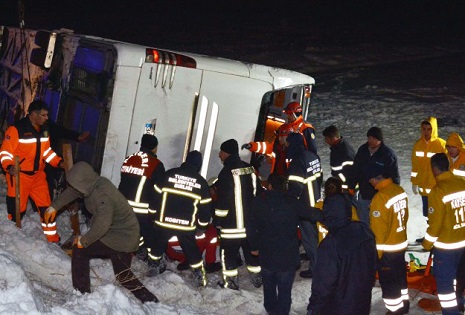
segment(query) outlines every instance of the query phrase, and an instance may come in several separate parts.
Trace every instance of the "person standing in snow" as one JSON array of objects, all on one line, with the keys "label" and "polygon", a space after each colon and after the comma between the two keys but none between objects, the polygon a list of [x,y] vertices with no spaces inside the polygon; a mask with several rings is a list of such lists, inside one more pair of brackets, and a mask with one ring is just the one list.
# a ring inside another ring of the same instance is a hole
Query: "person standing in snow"
[{"label": "person standing in snow", "polygon": [[[304,202],[307,206],[314,207],[316,203],[321,197],[321,187],[322,177],[321,162],[319,157],[314,151],[305,149],[303,136],[298,133],[291,133],[286,140],[287,149],[286,150],[287,158],[291,160],[288,171],[288,193]],[[318,233],[316,225],[316,221],[311,221],[303,218],[300,223],[300,229],[302,237],[302,244],[310,261],[308,270],[301,271],[300,276],[304,278],[312,278],[312,269],[317,259]]]},{"label": "person standing in snow", "polygon": [[[411,157],[412,163],[411,179],[412,187],[412,191],[415,195],[420,194],[422,201],[422,212],[424,217],[428,218],[428,195],[430,192],[432,187],[436,184],[435,177],[432,172],[430,158],[436,153],[446,153],[446,141],[438,137],[438,130],[437,119],[434,117],[429,117],[421,122],[421,137],[414,144]],[[420,243],[423,241],[423,237],[415,240]]]},{"label": "person standing in snow", "polygon": [[238,144],[235,139],[229,139],[221,144],[220,148],[219,157],[224,166],[218,175],[218,179],[215,184],[216,192],[216,197],[214,217],[214,222],[219,230],[220,240],[220,254],[223,268],[222,273],[223,279],[218,284],[222,287],[235,290],[239,290],[238,279],[238,252],[242,248],[244,256],[250,276],[252,284],[257,288],[262,286],[261,270],[258,257],[251,254],[250,245],[246,238],[246,228],[248,224],[250,212],[250,207],[254,197],[261,188],[259,180],[255,173],[255,169],[249,164],[240,159]]},{"label": "person standing in snow", "polygon": [[210,205],[211,200],[208,183],[199,173],[202,166],[202,154],[198,151],[192,151],[187,154],[186,160],[180,167],[171,169],[166,172],[161,185],[155,185],[155,189],[161,202],[160,209],[155,220],[155,230],[156,236],[153,251],[154,267],[157,269],[152,268],[150,276],[154,276],[165,271],[164,261],[162,261],[163,256],[167,248],[169,240],[174,236],[176,236],[191,268],[194,276],[195,285],[200,287],[207,284],[206,274],[203,262],[202,254],[196,244],[196,235],[202,235],[206,229],[211,218]]},{"label": "person standing in snow", "polygon": [[436,180],[436,184],[432,188],[428,196],[428,220],[429,224],[422,245],[427,250],[432,250],[434,246],[434,256],[433,260],[434,270],[434,274],[437,284],[437,291],[442,310],[442,314],[458,314],[459,305],[463,306],[463,295],[460,294],[456,295],[456,291],[455,282],[460,259],[465,251],[465,218],[464,214],[465,208],[465,182],[461,177],[453,175],[449,168],[449,162],[446,154],[442,153],[437,153],[431,157],[431,167]]},{"label": "person standing in snow", "polygon": [[149,134],[142,135],[140,150],[126,158],[121,168],[121,180],[118,188],[127,199],[134,211],[139,222],[141,235],[140,238],[139,248],[136,255],[143,260],[148,260],[149,269],[153,262],[153,257],[151,252],[154,245],[154,229],[153,227],[155,216],[160,204],[154,189],[155,184],[160,184],[163,178],[165,171],[164,165],[157,157],[158,140],[156,136]]},{"label": "person standing in snow", "polygon": [[69,185],[52,203],[50,207],[45,211],[44,218],[45,222],[54,222],[57,211],[78,198],[83,198],[86,208],[92,215],[88,231],[83,235],[77,235],[74,241],[71,265],[73,287],[83,293],[91,293],[90,272],[90,258],[96,258],[109,257],[112,262],[114,273],[121,285],[130,291],[142,302],[158,302],[157,298],[137,279],[131,270],[132,253],[138,249],[139,237],[139,225],[136,215],[126,199],[110,180],[97,174],[87,162],[78,162],[65,174]]},{"label": "person standing in snow", "polygon": [[342,187],[346,192],[348,188],[347,184],[347,180],[351,175],[350,171],[353,164],[354,163],[355,151],[351,144],[347,140],[341,136],[339,131],[337,127],[332,125],[323,130],[323,134],[325,141],[330,147],[330,160],[331,174],[332,176],[340,178],[342,182]]},{"label": "person standing in snow", "polygon": [[372,200],[370,207],[370,227],[376,237],[376,244],[378,252],[378,270],[379,280],[382,290],[382,295],[385,305],[388,310],[387,314],[408,314],[410,306],[407,283],[407,274],[405,266],[405,251],[408,245],[407,234],[408,208],[408,200],[407,195],[401,186],[394,183],[391,178],[386,178],[384,174],[384,168],[375,164],[371,168],[367,170],[367,178],[377,191]]},{"label": "person standing in snow", "polygon": [[449,159],[450,169],[454,175],[460,176],[465,178],[465,149],[464,144],[462,139],[458,133],[452,132],[449,136],[446,142],[447,155]]},{"label": "person standing in snow", "polygon": [[293,196],[286,193],[286,177],[273,172],[268,178],[267,190],[255,197],[252,204],[247,236],[252,250],[252,255],[259,255],[263,284],[264,306],[268,314],[278,314],[282,315],[289,314],[292,300],[291,293],[296,271],[300,263],[298,236],[296,232],[299,224],[299,216],[303,215],[309,218],[313,215],[313,220],[319,220],[321,211],[317,209],[310,210],[305,204]]},{"label": "person standing in snow", "polygon": [[321,315],[325,314],[338,315],[354,314],[361,315],[366,315],[370,314],[372,291],[375,281],[377,255],[375,237],[367,225],[357,221],[352,221],[352,204],[349,196],[343,193],[333,193],[341,190],[336,181],[326,181],[325,186],[326,197],[323,204],[322,217],[321,221],[329,232],[321,242],[318,248],[318,258],[314,267],[311,295],[307,309],[307,315]]},{"label": "person standing in snow", "polygon": [[374,188],[368,181],[366,177],[366,171],[375,164],[382,166],[385,171],[385,175],[392,179],[395,184],[400,184],[400,178],[397,157],[392,149],[385,144],[383,140],[383,134],[381,128],[377,127],[371,127],[367,133],[367,142],[360,146],[354,158],[354,163],[351,171],[352,175],[348,178],[348,185],[349,191],[353,193],[358,183],[359,189],[357,203],[357,213],[361,222],[370,225],[370,219],[369,214],[371,201],[376,192]]}]

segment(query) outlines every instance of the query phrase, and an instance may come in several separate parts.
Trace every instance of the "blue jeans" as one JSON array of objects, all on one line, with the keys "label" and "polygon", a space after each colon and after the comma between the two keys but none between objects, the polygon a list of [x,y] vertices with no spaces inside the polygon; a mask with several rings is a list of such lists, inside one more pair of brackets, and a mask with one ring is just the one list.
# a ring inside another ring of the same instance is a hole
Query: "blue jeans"
[{"label": "blue jeans", "polygon": [[[465,248],[462,248],[450,250],[445,250],[434,248],[433,269],[437,284],[437,288],[438,296],[441,302],[442,314],[446,315],[451,314],[458,314],[458,309],[457,305],[453,305],[450,307],[443,307],[442,303],[451,300],[449,299],[441,299],[442,296],[453,294],[455,295],[454,280],[456,276],[458,265]],[[457,303],[463,303],[463,297],[457,297]]]},{"label": "blue jeans", "polygon": [[295,276],[295,270],[283,271],[272,271],[261,267],[261,274],[263,282],[264,302],[264,307],[269,314],[278,315],[285,315],[289,314],[292,300],[291,296],[292,288]]},{"label": "blue jeans", "polygon": [[316,225],[317,224],[310,221],[304,220],[300,220],[300,228],[302,239],[302,244],[309,259],[309,270],[312,270],[313,266],[315,266],[317,258],[318,236],[318,231]]},{"label": "blue jeans", "polygon": [[428,216],[428,197],[426,196],[421,196],[422,202],[422,208],[423,216],[427,218]]}]

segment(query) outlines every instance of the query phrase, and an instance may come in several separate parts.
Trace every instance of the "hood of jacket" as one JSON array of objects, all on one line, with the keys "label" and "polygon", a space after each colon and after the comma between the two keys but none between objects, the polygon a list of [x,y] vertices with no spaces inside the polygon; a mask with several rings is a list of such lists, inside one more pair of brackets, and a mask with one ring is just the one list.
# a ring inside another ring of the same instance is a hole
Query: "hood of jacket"
[{"label": "hood of jacket", "polygon": [[[438,139],[438,130],[437,119],[434,117],[429,117],[421,121],[424,122],[429,122],[432,128],[432,132],[430,141],[434,141],[434,140]],[[421,137],[421,138],[426,141],[423,135],[423,133]],[[421,129],[421,124],[420,126],[420,131]]]},{"label": "hood of jacket", "polygon": [[91,165],[85,162],[77,162],[66,174],[67,182],[75,189],[84,195],[84,197],[89,196],[98,180],[100,176],[95,172]]},{"label": "hood of jacket", "polygon": [[329,231],[335,230],[342,227],[347,225],[351,222],[352,208],[351,202],[348,196],[345,194],[339,193],[325,198],[323,206],[323,215],[322,222]]},{"label": "hood of jacket", "polygon": [[458,133],[452,132],[449,136],[446,142],[447,147],[448,146],[451,146],[459,148],[460,150],[464,150],[464,144],[462,139]]}]

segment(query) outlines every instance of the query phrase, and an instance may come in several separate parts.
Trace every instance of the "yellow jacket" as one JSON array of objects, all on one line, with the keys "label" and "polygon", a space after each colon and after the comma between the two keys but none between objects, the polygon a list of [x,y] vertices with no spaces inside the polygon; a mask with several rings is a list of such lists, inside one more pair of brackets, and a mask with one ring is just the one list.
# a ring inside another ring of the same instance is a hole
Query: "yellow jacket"
[{"label": "yellow jacket", "polygon": [[460,151],[458,156],[457,156],[455,160],[448,154],[449,161],[450,165],[449,170],[453,172],[453,174],[458,176],[465,177],[465,150],[464,146],[463,141],[459,134],[458,134],[454,132],[449,135],[449,136],[446,143],[446,146],[451,146],[459,148]]},{"label": "yellow jacket", "polygon": [[423,247],[428,250],[433,247],[444,249],[455,249],[465,247],[465,182],[462,178],[455,176],[449,171],[440,174],[436,177],[437,183],[433,188],[428,197],[428,219],[429,225],[427,229],[423,243]]},{"label": "yellow jacket", "polygon": [[375,188],[378,192],[374,196],[371,202],[370,209],[370,226],[376,238],[376,244],[378,252],[378,257],[381,258],[384,252],[396,252],[406,250],[408,243],[407,237],[408,205],[408,200],[407,195],[402,187],[396,184],[390,178],[383,180],[377,184]]},{"label": "yellow jacket", "polygon": [[432,133],[430,141],[426,141],[423,135],[421,137],[414,145],[412,152],[412,166],[411,181],[413,185],[417,185],[419,187],[419,191],[422,196],[427,196],[431,189],[435,184],[436,182],[431,168],[430,159],[435,153],[447,153],[446,148],[445,150],[446,141],[438,137],[438,132],[437,121],[435,117],[429,117],[424,121],[428,121],[432,127]]}]

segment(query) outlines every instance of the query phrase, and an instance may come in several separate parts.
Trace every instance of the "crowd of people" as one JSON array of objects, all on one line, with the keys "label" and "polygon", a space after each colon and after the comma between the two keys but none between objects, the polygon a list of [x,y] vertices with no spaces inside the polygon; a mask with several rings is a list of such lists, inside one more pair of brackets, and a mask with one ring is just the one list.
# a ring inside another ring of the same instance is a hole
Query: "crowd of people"
[{"label": "crowd of people", "polygon": [[[55,219],[58,211],[74,200],[81,199],[91,216],[89,228],[84,234],[75,236],[72,259],[72,285],[82,293],[90,292],[89,259],[105,256],[111,259],[116,279],[142,302],[158,302],[158,298],[145,287],[130,270],[133,255],[147,262],[147,276],[154,277],[165,271],[167,258],[179,260],[179,270],[191,268],[195,286],[207,286],[207,273],[221,270],[222,277],[218,286],[239,291],[238,258],[242,255],[252,284],[259,289],[263,284],[264,306],[268,314],[289,314],[291,307],[291,292],[296,272],[301,264],[300,244],[309,263],[308,269],[300,272],[300,277],[313,279],[307,314],[369,314],[372,290],[377,273],[388,315],[409,313],[409,300],[405,257],[409,211],[407,194],[401,186],[396,154],[384,141],[382,129],[376,126],[367,129],[367,142],[355,150],[334,124],[325,128],[322,134],[330,148],[331,176],[324,181],[315,139],[315,128],[303,120],[301,104],[292,101],[283,109],[288,120],[278,128],[274,142],[250,142],[240,146],[234,138],[224,141],[218,150],[223,167],[214,183],[209,183],[199,173],[203,163],[202,153],[190,151],[181,166],[167,170],[157,156],[158,138],[148,133],[142,136],[140,149],[122,161],[121,180],[117,188],[110,180],[97,174],[89,164],[79,161],[66,174],[67,188],[53,199],[46,179],[45,164],[62,169],[63,161],[51,142],[58,126],[48,122],[48,108],[45,102],[37,100],[30,103],[28,115],[8,128],[0,150],[0,159],[8,184],[6,201],[9,220],[16,220],[16,180],[20,177],[21,189],[20,217],[24,215],[29,197],[39,212],[45,236],[49,242],[59,242]],[[456,133],[451,133],[446,141],[439,137],[436,117],[428,117],[420,123],[421,136],[412,148],[412,192],[421,196],[424,215],[429,223],[424,237],[417,240],[425,249],[434,253],[434,273],[437,284],[437,291],[443,314],[456,314],[463,311],[463,292],[465,284],[465,149],[462,138]],[[272,166],[270,175],[265,181],[253,166],[239,158],[239,147],[258,155],[265,155]],[[84,142],[89,133],[70,133],[69,139]],[[20,168],[13,161],[18,155]]]}]

